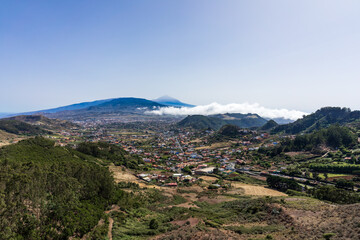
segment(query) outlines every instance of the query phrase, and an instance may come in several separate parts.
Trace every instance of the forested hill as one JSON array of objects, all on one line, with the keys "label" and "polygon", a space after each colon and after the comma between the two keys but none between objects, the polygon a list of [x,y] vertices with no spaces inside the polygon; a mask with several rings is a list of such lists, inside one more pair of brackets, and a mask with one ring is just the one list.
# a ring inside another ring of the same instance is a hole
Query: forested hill
[{"label": "forested hill", "polygon": [[0,148],[0,239],[67,239],[71,236],[80,237],[91,230],[98,222],[106,207],[114,201],[114,196],[119,196],[116,191],[112,176],[106,167],[101,166],[97,159],[69,148],[57,147],[52,141],[39,137],[21,141],[19,143]]},{"label": "forested hill", "polygon": [[225,113],[227,114],[223,114],[209,115],[212,117],[220,118],[228,124],[235,125],[241,128],[245,128],[260,127],[267,123],[267,122],[268,121],[261,117],[257,114],[247,113],[249,114],[233,113]]},{"label": "forested hill", "polygon": [[326,107],[318,110],[316,112],[306,116],[292,123],[287,124],[283,125],[280,125],[273,130],[273,134],[274,133],[284,132],[288,134],[295,134],[303,132],[313,132],[314,130],[318,130],[329,126],[332,124],[345,124],[353,122],[360,119],[360,111],[352,111],[348,108],[332,107]]},{"label": "forested hill", "polygon": [[217,130],[221,128],[222,126],[226,124],[226,122],[221,119],[213,117],[211,117],[200,115],[190,115],[192,116],[188,116],[177,124],[178,127],[183,128],[187,127],[200,130],[203,129],[210,129]]},{"label": "forested hill", "polygon": [[256,114],[251,114],[229,113],[224,114],[220,114],[207,116],[199,115],[192,115],[188,116],[184,119],[178,123],[178,127],[190,127],[194,129],[208,129],[219,130],[223,126],[229,124],[234,125],[238,127],[243,128],[260,127],[264,125],[267,121]]},{"label": "forested hill", "polygon": [[36,126],[20,121],[12,119],[0,119],[0,130],[2,130],[9,133],[20,135],[35,135],[46,134],[50,134],[51,132],[42,128],[38,126]]}]

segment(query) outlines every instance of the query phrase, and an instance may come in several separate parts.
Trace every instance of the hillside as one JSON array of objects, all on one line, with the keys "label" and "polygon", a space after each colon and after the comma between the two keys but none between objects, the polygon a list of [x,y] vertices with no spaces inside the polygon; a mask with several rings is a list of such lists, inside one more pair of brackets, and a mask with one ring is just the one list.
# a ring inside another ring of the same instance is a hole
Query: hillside
[{"label": "hillside", "polygon": [[215,117],[223,120],[228,124],[236,125],[237,126],[241,128],[261,127],[262,126],[268,121],[256,114],[250,114],[252,113],[247,114],[235,113],[227,113],[225,114],[210,115],[211,117]]},{"label": "hillside", "polygon": [[221,128],[222,126],[226,124],[226,122],[218,118],[205,116],[201,115],[190,115],[192,116],[188,116],[184,119],[177,123],[177,127],[183,128],[187,127],[200,130],[203,129],[208,129],[217,130]]},{"label": "hillside", "polygon": [[316,112],[306,116],[292,123],[287,124],[283,125],[280,125],[273,130],[274,133],[284,132],[288,134],[295,134],[303,132],[313,132],[314,130],[318,130],[322,128],[325,128],[333,124],[339,123],[338,124],[342,125],[353,122],[360,119],[360,111],[352,111],[348,108],[332,107],[327,107],[317,110]]},{"label": "hillside", "polygon": [[21,121],[9,119],[0,119],[0,130],[2,130],[6,132],[18,135],[33,135],[48,134],[52,132],[50,132],[38,126],[35,126]]},{"label": "hillside", "polygon": [[18,116],[12,117],[5,119],[8,120],[14,120],[24,122],[33,125],[41,127],[44,129],[51,130],[61,130],[75,128],[79,127],[79,126],[75,124],[68,121],[56,119],[52,119],[45,117],[41,115],[22,115]]},{"label": "hillside", "polygon": [[54,142],[41,138],[36,138],[22,141],[17,144],[7,146],[0,149],[0,177],[1,181],[0,192],[0,239],[36,239],[60,239],[67,239],[71,236],[80,237],[96,225],[110,201],[114,189],[113,180],[107,168],[100,166],[95,158],[80,153],[73,150],[54,146]]}]

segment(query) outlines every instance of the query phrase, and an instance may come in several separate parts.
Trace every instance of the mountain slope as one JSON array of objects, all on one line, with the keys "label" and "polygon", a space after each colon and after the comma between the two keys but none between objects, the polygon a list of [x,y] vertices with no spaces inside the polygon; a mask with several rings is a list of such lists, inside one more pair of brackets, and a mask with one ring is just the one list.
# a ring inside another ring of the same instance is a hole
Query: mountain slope
[{"label": "mountain slope", "polygon": [[283,132],[290,134],[296,134],[302,132],[312,132],[312,131],[327,127],[332,124],[344,124],[353,122],[360,119],[360,111],[352,111],[348,108],[332,107],[327,107],[317,110],[316,112],[306,116],[290,124],[280,125],[273,130],[274,133]]},{"label": "mountain slope", "polygon": [[152,100],[153,101],[167,106],[180,107],[193,107],[195,106],[190,104],[184,103],[176,99],[166,95],[159,98]]}]

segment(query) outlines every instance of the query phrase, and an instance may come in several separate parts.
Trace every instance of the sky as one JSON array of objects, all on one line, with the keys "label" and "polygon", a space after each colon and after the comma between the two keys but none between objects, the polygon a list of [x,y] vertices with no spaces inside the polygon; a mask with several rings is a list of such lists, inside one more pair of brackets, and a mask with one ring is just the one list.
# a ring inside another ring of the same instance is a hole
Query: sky
[{"label": "sky", "polygon": [[246,104],[269,109],[285,109],[308,113],[325,106],[340,106],[360,110],[360,1],[356,0],[204,0],[116,0],[98,1],[86,0],[39,1],[1,0],[0,8],[0,112],[21,112],[51,108],[80,102],[119,97],[137,97],[153,99],[166,94],[191,104],[200,105],[218,104],[226,106],[233,104]]}]

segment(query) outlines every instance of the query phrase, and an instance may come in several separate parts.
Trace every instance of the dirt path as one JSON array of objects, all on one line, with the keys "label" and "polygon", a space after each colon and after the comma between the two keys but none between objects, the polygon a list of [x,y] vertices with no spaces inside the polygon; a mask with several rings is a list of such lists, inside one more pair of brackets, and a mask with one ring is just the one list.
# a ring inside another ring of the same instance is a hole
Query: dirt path
[{"label": "dirt path", "polygon": [[109,222],[108,234],[107,235],[109,240],[112,240],[112,231],[114,220],[110,217],[108,218]]}]

